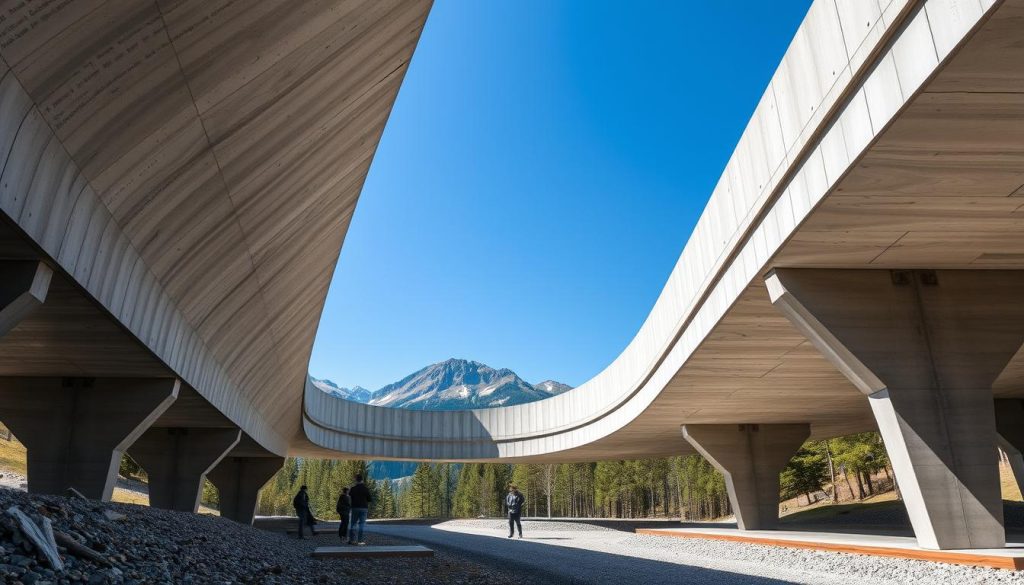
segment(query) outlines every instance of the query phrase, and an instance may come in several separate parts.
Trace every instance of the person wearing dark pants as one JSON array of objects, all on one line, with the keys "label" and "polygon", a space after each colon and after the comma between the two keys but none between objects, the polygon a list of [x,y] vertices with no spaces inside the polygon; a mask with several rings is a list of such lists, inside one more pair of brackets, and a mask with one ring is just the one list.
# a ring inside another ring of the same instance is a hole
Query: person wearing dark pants
[{"label": "person wearing dark pants", "polygon": [[293,500],[293,504],[298,518],[298,539],[305,539],[305,527],[309,526],[311,536],[315,536],[314,526],[316,522],[311,512],[310,507],[307,486],[302,485]]},{"label": "person wearing dark pants", "polygon": [[356,475],[356,484],[350,488],[349,493],[351,500],[351,519],[349,529],[349,539],[348,544],[366,545],[363,539],[363,534],[369,507],[373,500],[372,495],[368,487],[364,484],[362,475]]},{"label": "person wearing dark pants", "polygon": [[336,505],[336,512],[338,513],[340,521],[338,535],[344,542],[348,537],[348,531],[352,502],[348,487],[344,487]]},{"label": "person wearing dark pants", "polygon": [[515,530],[518,529],[519,538],[522,538],[521,512],[525,501],[524,496],[519,491],[516,485],[510,485],[508,493],[505,500],[505,506],[508,512],[509,522],[509,533],[508,538],[512,538],[515,534]]}]

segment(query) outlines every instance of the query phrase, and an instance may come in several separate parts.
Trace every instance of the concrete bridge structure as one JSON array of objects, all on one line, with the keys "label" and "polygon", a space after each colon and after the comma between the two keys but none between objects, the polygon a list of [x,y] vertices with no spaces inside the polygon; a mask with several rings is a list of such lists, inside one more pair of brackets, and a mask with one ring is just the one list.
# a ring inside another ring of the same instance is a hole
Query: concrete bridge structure
[{"label": "concrete bridge structure", "polygon": [[724,472],[740,528],[770,528],[777,519],[778,473],[804,440],[878,429],[884,439],[919,542],[925,548],[993,548],[1005,544],[995,446],[1000,445],[1024,468],[1024,195],[1024,0],[816,0],[772,79],[651,314],[624,352],[593,379],[564,395],[521,406],[454,412],[405,411],[346,402],[313,389],[305,370],[329,281],[368,166],[430,7],[429,1],[234,2],[229,0],[35,2],[0,2],[0,161],[0,418],[29,448],[29,490],[52,494],[73,486],[93,498],[109,497],[120,455],[127,450],[150,473],[153,505],[194,510],[204,474],[218,486],[225,516],[251,521],[258,490],[289,455],[471,461],[575,461],[701,453]]}]

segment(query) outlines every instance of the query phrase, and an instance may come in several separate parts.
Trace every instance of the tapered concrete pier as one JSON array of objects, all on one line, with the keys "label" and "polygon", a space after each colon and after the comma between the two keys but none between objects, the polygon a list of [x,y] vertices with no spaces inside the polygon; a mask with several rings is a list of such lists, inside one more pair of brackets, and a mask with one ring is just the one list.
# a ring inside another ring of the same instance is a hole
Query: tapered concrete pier
[{"label": "tapered concrete pier", "polygon": [[993,384],[1024,342],[1024,272],[949,270],[820,270],[776,269],[766,280],[775,306],[867,397],[890,457],[914,530],[922,547],[940,549],[993,548],[1005,546],[998,466]]}]

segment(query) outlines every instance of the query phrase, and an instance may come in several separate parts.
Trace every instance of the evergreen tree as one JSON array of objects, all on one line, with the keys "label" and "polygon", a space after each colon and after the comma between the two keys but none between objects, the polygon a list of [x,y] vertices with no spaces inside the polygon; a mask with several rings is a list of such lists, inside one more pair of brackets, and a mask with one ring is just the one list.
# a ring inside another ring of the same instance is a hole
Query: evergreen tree
[{"label": "evergreen tree", "polygon": [[806,496],[808,505],[812,503],[811,494],[822,489],[825,480],[828,472],[826,460],[822,452],[805,444],[795,455],[781,474],[780,480],[781,488],[781,497],[784,501],[802,494]]},{"label": "evergreen tree", "polygon": [[407,493],[407,499],[406,514],[412,517],[423,518],[432,518],[440,515],[442,505],[441,486],[438,473],[434,466],[426,463],[420,463],[413,474],[410,487]]}]

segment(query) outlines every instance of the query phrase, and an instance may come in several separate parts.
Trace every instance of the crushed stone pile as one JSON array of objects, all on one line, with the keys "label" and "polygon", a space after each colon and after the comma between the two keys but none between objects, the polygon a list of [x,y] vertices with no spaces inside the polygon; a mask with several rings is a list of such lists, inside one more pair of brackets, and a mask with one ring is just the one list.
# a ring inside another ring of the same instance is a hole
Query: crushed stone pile
[{"label": "crushed stone pile", "polygon": [[[35,585],[85,583],[90,585],[113,584],[223,584],[248,583],[273,584],[356,583],[369,585],[386,584],[456,584],[511,583],[494,570],[444,554],[422,559],[317,560],[308,556],[316,546],[338,544],[338,535],[323,535],[307,540],[245,526],[214,516],[169,511],[128,504],[104,503],[75,497],[41,496],[0,488],[0,583]],[[6,511],[16,508],[41,528],[46,517],[51,522],[62,568],[56,569],[11,513]],[[371,544],[408,544],[388,537],[370,534],[366,540]]]}]

